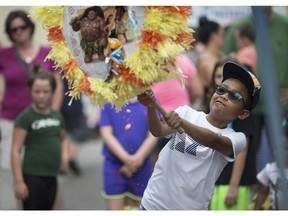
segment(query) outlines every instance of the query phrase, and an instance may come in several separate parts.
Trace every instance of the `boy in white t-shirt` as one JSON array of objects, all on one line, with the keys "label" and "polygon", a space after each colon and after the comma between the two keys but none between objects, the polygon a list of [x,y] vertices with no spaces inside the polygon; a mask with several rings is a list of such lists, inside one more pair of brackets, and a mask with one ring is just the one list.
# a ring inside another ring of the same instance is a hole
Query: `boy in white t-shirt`
[{"label": "boy in white t-shirt", "polygon": [[[229,160],[233,161],[236,157],[245,147],[246,139],[243,133],[236,132],[232,129],[227,127],[228,124],[237,118],[244,119],[248,117],[251,111],[256,105],[260,96],[260,84],[254,75],[239,65],[233,62],[227,62],[223,68],[223,83],[215,88],[215,92],[210,101],[210,113],[199,112],[188,106],[182,106],[164,116],[165,124],[161,121],[154,106],[156,99],[152,91],[148,91],[143,94],[138,96],[138,100],[142,103],[147,106],[149,129],[155,137],[170,136],[170,140],[160,153],[153,173],[149,181],[139,208],[141,210],[207,210],[213,195],[215,183],[221,172]],[[179,133],[175,130],[180,127],[185,130],[185,133]]]}]

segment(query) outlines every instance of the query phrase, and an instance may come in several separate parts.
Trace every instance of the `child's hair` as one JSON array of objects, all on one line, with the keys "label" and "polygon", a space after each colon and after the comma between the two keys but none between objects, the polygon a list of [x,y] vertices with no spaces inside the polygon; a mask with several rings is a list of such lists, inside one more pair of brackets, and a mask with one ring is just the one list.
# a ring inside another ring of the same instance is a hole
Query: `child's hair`
[{"label": "child's hair", "polygon": [[13,42],[14,42],[14,39],[11,32],[11,24],[15,18],[20,18],[26,23],[24,24],[31,28],[31,36],[30,34],[31,38],[33,34],[35,29],[35,25],[34,23],[29,17],[26,11],[21,10],[17,10],[9,13],[8,17],[6,18],[5,25],[5,30],[8,35],[10,40]]},{"label": "child's hair", "polygon": [[222,58],[217,61],[214,66],[212,74],[212,82],[213,88],[214,88],[216,84],[215,82],[215,78],[216,72],[219,67],[224,66],[224,64],[228,61],[232,61],[232,60],[237,63],[238,63],[237,61],[231,58],[227,57],[228,58]]},{"label": "child's hair", "polygon": [[238,28],[239,34],[239,35],[242,39],[242,37],[248,38],[251,42],[255,42],[256,36],[256,32],[254,26],[249,23],[243,25]]},{"label": "child's hair", "polygon": [[213,21],[207,19],[207,17],[203,16],[201,17],[200,17],[199,21],[198,36],[200,41],[206,46],[209,41],[210,37],[212,33],[217,33],[219,31],[220,27],[221,26],[217,23]]},{"label": "child's hair", "polygon": [[44,80],[48,80],[52,89],[52,92],[54,92],[56,88],[56,81],[54,77],[52,72],[43,70],[41,69],[41,65],[39,64],[37,64],[33,66],[33,69],[28,81],[28,85],[30,89],[31,89],[33,85],[35,80],[38,79]]}]

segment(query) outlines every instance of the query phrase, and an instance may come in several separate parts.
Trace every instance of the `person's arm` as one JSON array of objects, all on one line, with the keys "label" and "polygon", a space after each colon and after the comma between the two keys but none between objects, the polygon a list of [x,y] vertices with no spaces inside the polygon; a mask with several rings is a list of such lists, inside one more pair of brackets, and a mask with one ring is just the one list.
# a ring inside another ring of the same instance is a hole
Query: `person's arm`
[{"label": "person's arm", "polygon": [[198,70],[200,79],[202,83],[203,87],[207,87],[212,86],[212,75],[214,67],[214,63],[212,62],[210,57],[202,57],[202,58],[199,63]]},{"label": "person's arm", "polygon": [[147,107],[147,117],[148,125],[149,129],[153,136],[158,137],[165,136],[175,131],[166,124],[163,124],[158,115],[158,113],[155,107],[154,108],[154,103],[156,103],[156,99],[154,94],[152,90],[147,90],[142,94],[137,96],[138,101]]},{"label": "person's arm", "polygon": [[113,130],[112,126],[104,126],[100,128],[100,133],[102,138],[104,142],[107,146],[110,151],[120,160],[124,163],[123,164],[119,171],[120,171],[121,174],[124,175],[129,178],[132,177],[133,173],[136,171],[133,165],[132,167],[132,165],[133,163],[134,165],[132,156],[123,148],[121,144],[118,140],[113,134]]},{"label": "person's arm", "polygon": [[109,32],[112,28],[112,26],[116,24],[114,22],[115,19],[117,10],[115,10],[112,15],[111,20],[113,20],[109,22],[103,29],[103,31],[107,32],[108,34],[111,32]]},{"label": "person's arm", "polygon": [[55,91],[53,95],[52,104],[52,108],[56,110],[60,110],[62,105],[64,94],[64,89],[63,82],[61,78],[59,73],[56,72],[52,75],[54,75],[56,82],[56,87]]},{"label": "person's arm", "polygon": [[233,151],[232,142],[229,138],[225,136],[221,136],[207,129],[193,124],[183,119],[174,111],[170,112],[165,116],[163,116],[165,121],[168,124],[163,124],[160,120],[158,116],[157,111],[153,106],[156,99],[152,91],[150,90],[143,93],[145,94],[138,95],[138,100],[144,105],[148,107],[147,117],[148,121],[149,128],[152,134],[156,137],[165,136],[171,133],[176,131],[178,128],[182,127],[187,135],[193,138],[196,142],[200,143],[205,146],[215,150],[224,154],[228,156],[233,156],[234,152]]},{"label": "person's arm", "polygon": [[232,173],[229,184],[229,189],[226,195],[225,199],[225,203],[229,208],[237,202],[238,191],[238,187],[242,176],[246,161],[248,149],[249,142],[249,138],[247,136],[246,138],[246,146],[244,150],[238,154],[233,164],[233,168]]},{"label": "person's arm", "polygon": [[153,107],[148,107],[147,112],[147,118],[149,129],[153,136],[157,137],[161,137],[166,136],[177,130],[175,130],[173,129],[166,124],[159,118],[157,110]]},{"label": "person's arm", "polygon": [[61,129],[60,135],[61,147],[61,163],[60,172],[64,174],[67,173],[68,169],[69,154],[69,145],[65,129]]},{"label": "person's arm", "polygon": [[14,185],[15,195],[18,199],[23,200],[29,196],[29,192],[24,180],[22,172],[22,171],[21,150],[27,135],[27,131],[21,128],[14,128],[13,130],[12,143],[11,157],[12,169],[14,181]]},{"label": "person's arm", "polygon": [[75,30],[76,32],[80,30],[80,17],[78,16],[73,18],[72,18],[69,24],[70,24],[74,32]]},{"label": "person's arm", "polygon": [[128,161],[128,165],[129,169],[133,172],[136,172],[142,165],[145,160],[150,154],[152,150],[155,146],[157,142],[157,138],[153,136],[149,131],[146,138],[143,142],[140,147],[135,154],[131,156],[129,163]]},{"label": "person's arm", "polygon": [[100,128],[100,134],[104,142],[107,146],[110,151],[120,160],[124,163],[126,163],[126,162],[130,155],[129,155],[118,140],[113,134],[113,130],[112,126],[104,126]]},{"label": "person's arm", "polygon": [[183,124],[178,124],[174,126],[171,127],[175,128],[182,127],[188,135],[192,137],[196,142],[200,143],[205,146],[215,150],[224,154],[228,156],[233,156],[233,149],[231,140],[228,137],[224,136],[220,136],[217,134],[205,128],[197,126],[183,119],[182,120]]},{"label": "person's arm", "polygon": [[157,142],[157,138],[153,136],[149,131],[145,140],[144,140],[141,146],[137,151],[135,154],[136,155],[143,158],[144,161],[150,154],[152,150],[155,146]]},{"label": "person's arm", "polygon": [[254,210],[263,210],[263,205],[269,193],[269,186],[266,186],[262,184],[259,182],[257,186],[257,190],[256,199],[255,203]]}]

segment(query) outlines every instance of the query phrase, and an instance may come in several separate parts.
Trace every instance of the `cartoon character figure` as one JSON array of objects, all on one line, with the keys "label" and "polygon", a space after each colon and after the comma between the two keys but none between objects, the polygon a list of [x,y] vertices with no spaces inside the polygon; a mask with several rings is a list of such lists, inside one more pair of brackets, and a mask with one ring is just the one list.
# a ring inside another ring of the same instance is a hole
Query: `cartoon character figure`
[{"label": "cartoon character figure", "polygon": [[126,42],[127,44],[128,40],[126,36],[126,33],[128,29],[128,14],[125,6],[116,6],[116,17],[115,15],[116,32],[117,36],[120,41],[125,44]]},{"label": "cartoon character figure", "polygon": [[108,46],[108,40],[107,38],[108,34],[107,30],[104,16],[103,11],[100,6],[94,6],[86,9],[83,14],[79,16],[72,19],[70,23],[72,29],[76,32],[80,30],[81,36],[80,46],[83,50],[85,54],[84,63],[91,63],[93,60],[93,55],[96,54],[98,55],[98,61],[105,61],[104,49]]}]

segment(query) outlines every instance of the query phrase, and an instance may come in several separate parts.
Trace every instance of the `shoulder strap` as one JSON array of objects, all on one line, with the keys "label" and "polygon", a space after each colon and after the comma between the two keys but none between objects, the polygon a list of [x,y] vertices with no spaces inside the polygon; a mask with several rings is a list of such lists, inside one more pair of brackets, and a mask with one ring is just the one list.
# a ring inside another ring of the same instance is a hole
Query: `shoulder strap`
[{"label": "shoulder strap", "polygon": [[30,69],[29,64],[26,63],[21,57],[18,51],[17,50],[16,48],[15,51],[16,57],[20,65],[21,65],[28,77],[30,76]]}]

